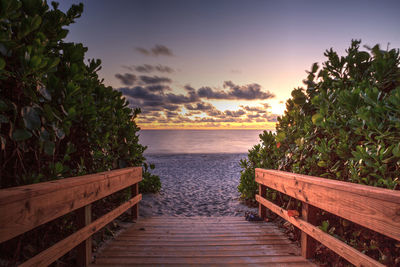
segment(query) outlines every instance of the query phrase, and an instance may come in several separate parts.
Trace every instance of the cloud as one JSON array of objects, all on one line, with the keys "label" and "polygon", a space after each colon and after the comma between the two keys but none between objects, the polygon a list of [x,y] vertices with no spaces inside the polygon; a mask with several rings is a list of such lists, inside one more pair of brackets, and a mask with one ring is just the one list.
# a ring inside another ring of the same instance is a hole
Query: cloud
[{"label": "cloud", "polygon": [[196,94],[190,94],[186,96],[181,94],[178,95],[171,93],[167,94],[166,95],[166,99],[169,103],[180,104],[193,103],[199,100],[199,99]]},{"label": "cloud", "polygon": [[267,112],[264,108],[258,107],[253,107],[245,106],[241,105],[240,107],[249,112],[265,113]]},{"label": "cloud", "polygon": [[161,92],[170,91],[172,90],[169,86],[157,84],[155,85],[151,85],[144,87],[148,90],[152,92]]},{"label": "cloud", "polygon": [[145,55],[149,55],[152,53],[150,51],[144,48],[138,47],[136,47],[136,50],[142,54]]},{"label": "cloud", "polygon": [[265,92],[261,90],[261,86],[257,83],[246,85],[240,86],[235,84],[231,81],[225,81],[223,85],[224,89],[225,88],[229,90],[227,92],[222,90],[216,91],[209,87],[203,87],[198,89],[198,93],[199,97],[203,97],[209,99],[224,99],[229,100],[233,99],[240,100],[257,100],[255,99],[263,100],[270,99],[276,96],[268,91]]},{"label": "cloud", "polygon": [[184,88],[186,91],[191,92],[195,92],[195,89],[189,85],[185,85]]},{"label": "cloud", "polygon": [[145,84],[152,84],[167,83],[171,83],[172,81],[171,79],[166,77],[153,76],[149,76],[141,75],[143,76],[139,76],[141,82]]},{"label": "cloud", "polygon": [[247,118],[252,119],[261,117],[260,116],[260,114],[247,114]]},{"label": "cloud", "polygon": [[171,50],[167,47],[163,45],[156,45],[155,47],[151,49],[152,53],[157,56],[157,55],[161,55],[172,56],[173,54]]},{"label": "cloud", "polygon": [[268,114],[264,115],[264,118],[267,119],[268,122],[275,122],[279,121],[277,119],[279,115],[275,114]]},{"label": "cloud", "polygon": [[127,86],[131,86],[137,81],[137,77],[133,74],[127,73],[123,74],[116,74],[115,77],[120,80],[123,84]]},{"label": "cloud", "polygon": [[161,55],[166,56],[173,56],[172,50],[167,47],[166,46],[157,44],[153,48],[149,49],[146,49],[142,47],[136,47],[136,51],[137,51],[142,54],[148,56],[157,56]]},{"label": "cloud", "polygon": [[160,85],[155,85],[153,86],[137,86],[130,88],[122,88],[116,89],[119,91],[126,97],[129,102],[129,107],[134,108],[139,107],[147,111],[177,110],[181,110],[182,106],[180,105],[197,102],[199,100],[196,94],[192,93],[189,93],[185,95],[181,94],[167,93],[164,92],[171,88]]},{"label": "cloud", "polygon": [[190,104],[186,104],[185,107],[185,108],[189,110],[194,110],[201,111],[212,110],[216,108],[211,104],[203,102],[199,102],[194,105]]},{"label": "cloud", "polygon": [[258,99],[262,100],[269,99],[275,97],[273,94],[268,91],[267,92],[263,92],[260,85],[255,83],[247,85],[242,86],[236,85],[231,81],[225,81],[223,87],[225,88],[229,88],[229,94],[231,95],[236,99],[244,99],[249,100]]},{"label": "cloud", "polygon": [[203,87],[199,89],[198,88],[197,94],[198,92],[199,97],[210,99],[231,99],[231,98],[226,92],[222,91],[214,91],[212,88],[208,87]]},{"label": "cloud", "polygon": [[[247,106],[241,105],[239,110],[226,110],[224,111],[218,110],[213,104],[203,101],[208,99],[241,100],[251,100],[267,99],[273,97],[272,93],[262,91],[260,86],[256,84],[245,85],[241,86],[228,81],[224,83],[224,90],[217,90],[210,87],[202,87],[197,90],[189,85],[184,86],[185,93],[177,93],[173,92],[169,85],[162,84],[172,82],[168,77],[151,76],[135,76],[135,86],[116,89],[124,95],[129,103],[129,107],[134,108],[141,107],[142,113],[139,118],[139,123],[157,123],[161,124],[168,123],[176,124],[183,123],[200,123],[203,125],[207,123],[229,123],[276,122],[277,118],[276,114],[270,114],[266,109],[270,106],[266,103],[261,103],[265,107],[259,106]],[[127,75],[120,75],[126,79]],[[186,112],[182,114],[183,107]]]},{"label": "cloud", "polygon": [[[267,109],[271,108],[271,105],[268,103],[262,103],[262,105],[263,105],[265,109]],[[282,102],[282,101],[281,100],[281,102]]]},{"label": "cloud", "polygon": [[134,71],[142,73],[150,73],[156,71],[163,73],[173,73],[174,71],[174,69],[168,66],[160,65],[156,65],[142,64],[144,65],[130,66],[129,67],[123,66],[124,67],[125,67],[132,71]]},{"label": "cloud", "polygon": [[240,109],[237,111],[233,111],[227,110],[224,112],[226,116],[231,117],[239,117],[247,113],[244,110]]}]

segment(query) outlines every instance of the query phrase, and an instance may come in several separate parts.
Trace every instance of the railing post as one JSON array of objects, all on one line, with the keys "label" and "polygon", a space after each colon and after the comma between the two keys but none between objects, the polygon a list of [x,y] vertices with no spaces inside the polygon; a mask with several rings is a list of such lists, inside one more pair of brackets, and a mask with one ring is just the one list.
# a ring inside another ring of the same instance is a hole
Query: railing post
[{"label": "railing post", "polygon": [[[132,220],[137,220],[139,215],[139,206],[140,205],[136,204],[131,209]],[[134,197],[139,194],[139,184],[137,183],[131,187],[131,197]]]},{"label": "railing post", "polygon": [[[91,263],[92,253],[92,240],[91,236],[77,246],[77,266],[87,266]],[[81,228],[91,223],[91,204],[89,204],[77,210],[77,224],[79,228]]]},{"label": "railing post", "polygon": [[[259,204],[259,217],[263,218],[264,220],[266,217],[266,207],[264,206],[260,203]],[[261,184],[259,184],[259,195],[264,198],[266,197],[266,191],[267,187]]]},{"label": "railing post", "polygon": [[[315,251],[316,245],[316,241],[311,237],[304,232],[302,232],[301,235],[301,246],[302,256],[307,259],[312,258],[313,258]],[[304,202],[302,202],[302,219],[314,225],[315,225],[317,216],[316,217],[317,209],[317,208],[311,205]]]}]

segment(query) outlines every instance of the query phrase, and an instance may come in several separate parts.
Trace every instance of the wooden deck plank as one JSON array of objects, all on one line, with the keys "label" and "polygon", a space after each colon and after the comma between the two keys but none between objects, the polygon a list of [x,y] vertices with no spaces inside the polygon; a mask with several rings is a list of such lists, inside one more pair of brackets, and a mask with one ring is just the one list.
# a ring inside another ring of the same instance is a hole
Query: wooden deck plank
[{"label": "wooden deck plank", "polygon": [[219,266],[223,265],[240,266],[288,266],[316,266],[303,258],[299,247],[289,240],[275,224],[263,222],[246,222],[243,218],[233,217],[192,217],[186,218],[164,217],[141,219],[135,224],[120,235],[106,247],[97,254],[94,266],[159,265],[196,265]]},{"label": "wooden deck plank", "polygon": [[[239,264],[235,263],[213,264],[193,264],[189,263],[182,265],[185,266],[201,266],[208,267],[221,266],[240,267],[245,266],[262,267],[266,266],[271,267],[285,267],[289,266],[302,267],[311,267],[316,265],[309,262],[290,262],[282,263],[276,262],[278,263],[268,263],[267,265],[264,263],[253,263]],[[116,267],[137,266],[154,266],[154,264],[142,264],[144,263],[136,264],[133,263],[129,264],[114,264],[111,266]],[[97,264],[95,265],[91,265],[89,266],[104,267],[108,267],[111,265],[107,264]],[[162,263],[164,264],[159,264],[162,266],[180,266],[176,264]]]},{"label": "wooden deck plank", "polygon": [[221,264],[232,263],[236,264],[259,263],[304,263],[305,261],[303,257],[299,256],[287,256],[281,255],[279,256],[270,256],[248,257],[191,257],[187,258],[179,257],[174,258],[156,257],[135,257],[101,258],[97,260],[100,264],[109,264],[113,265],[118,264],[184,264]]},{"label": "wooden deck plank", "polygon": [[109,250],[102,252],[102,258],[115,257],[166,257],[164,258],[173,257],[222,257],[220,256],[229,257],[239,257],[272,256],[277,256],[281,255],[285,256],[289,255],[300,256],[299,254],[296,254],[296,249],[289,247],[282,247],[279,251],[271,249],[267,250],[266,249],[260,250],[250,250],[241,248],[241,250],[226,250],[222,251],[218,250],[202,250],[182,251],[178,250],[168,251],[160,250],[162,251],[135,251],[127,250],[122,248],[118,250]]}]

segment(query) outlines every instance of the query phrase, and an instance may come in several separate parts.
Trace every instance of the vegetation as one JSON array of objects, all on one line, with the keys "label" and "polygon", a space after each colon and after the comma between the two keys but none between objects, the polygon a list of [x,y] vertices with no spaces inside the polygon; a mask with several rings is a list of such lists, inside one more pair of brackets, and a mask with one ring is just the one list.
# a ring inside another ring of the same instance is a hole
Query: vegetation
[{"label": "vegetation", "polygon": [[[52,2],[52,10],[43,0],[1,0],[0,19],[0,111],[1,167],[0,188],[34,183],[131,166],[139,166],[145,163],[143,155],[145,148],[138,143],[138,128],[134,120],[140,110],[131,110],[120,92],[104,85],[97,74],[101,64],[100,60],[89,60],[87,65],[84,61],[86,49],[82,44],[65,42],[68,30],[64,28],[82,15],[83,4],[74,5],[65,13],[59,10],[57,3]],[[147,172],[147,164],[144,175],[145,180],[141,185],[141,191],[157,191],[161,188],[159,178]]]},{"label": "vegetation", "polygon": [[[399,51],[394,49],[384,51],[377,45],[364,51],[359,50],[361,41],[353,40],[345,56],[340,57],[331,49],[324,52],[327,59],[320,68],[315,62],[304,81],[306,88],[297,88],[292,91],[292,97],[287,101],[285,114],[279,118],[276,127],[276,134],[265,131],[260,135],[261,143],[249,150],[248,159],[241,161],[242,172],[239,189],[244,199],[253,199],[258,189],[254,180],[254,169],[258,167],[281,170],[397,190],[400,189],[400,64]],[[387,264],[398,264],[400,260],[394,256],[400,254],[400,249],[391,242],[377,234],[357,226],[349,226],[347,221],[338,218],[322,212],[320,216],[321,228],[368,254]],[[266,197],[285,207],[290,202],[288,197],[269,189]],[[300,202],[295,207],[300,207]]]},{"label": "vegetation", "polygon": [[[144,179],[140,185],[140,192],[158,192],[161,186],[159,177],[150,173],[143,154],[146,148],[138,143],[138,133],[140,129],[134,121],[140,109],[131,110],[120,92],[104,85],[96,73],[101,67],[101,60],[84,61],[87,48],[79,43],[64,42],[69,30],[64,28],[80,17],[83,11],[83,4],[74,5],[65,13],[59,10],[57,3],[51,2],[52,8],[44,0],[0,0],[0,177],[0,188],[29,184],[121,168],[132,166],[143,166],[143,175]],[[74,214],[69,214],[52,222],[0,245],[0,250],[2,255],[15,263],[28,258],[74,231]],[[130,195],[128,189],[93,204],[93,214],[95,218],[116,206]],[[109,232],[116,227],[115,223],[101,231],[93,240],[101,239]]]}]

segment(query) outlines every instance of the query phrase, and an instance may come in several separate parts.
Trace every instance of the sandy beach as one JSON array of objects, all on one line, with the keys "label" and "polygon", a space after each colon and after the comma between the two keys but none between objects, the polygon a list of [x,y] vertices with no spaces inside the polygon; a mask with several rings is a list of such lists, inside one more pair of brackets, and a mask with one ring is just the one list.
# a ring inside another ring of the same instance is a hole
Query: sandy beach
[{"label": "sandy beach", "polygon": [[240,195],[237,190],[240,177],[240,168],[239,163],[240,159],[245,158],[247,154],[166,154],[162,155],[145,155],[149,163],[153,163],[157,166],[152,172],[160,176],[162,184],[162,188],[160,192],[156,194],[144,194],[143,199],[140,204],[140,217],[162,216],[162,215],[182,217],[201,216],[210,216],[214,217],[223,216],[244,216],[245,212],[256,212],[257,209],[248,207],[239,201]]}]

